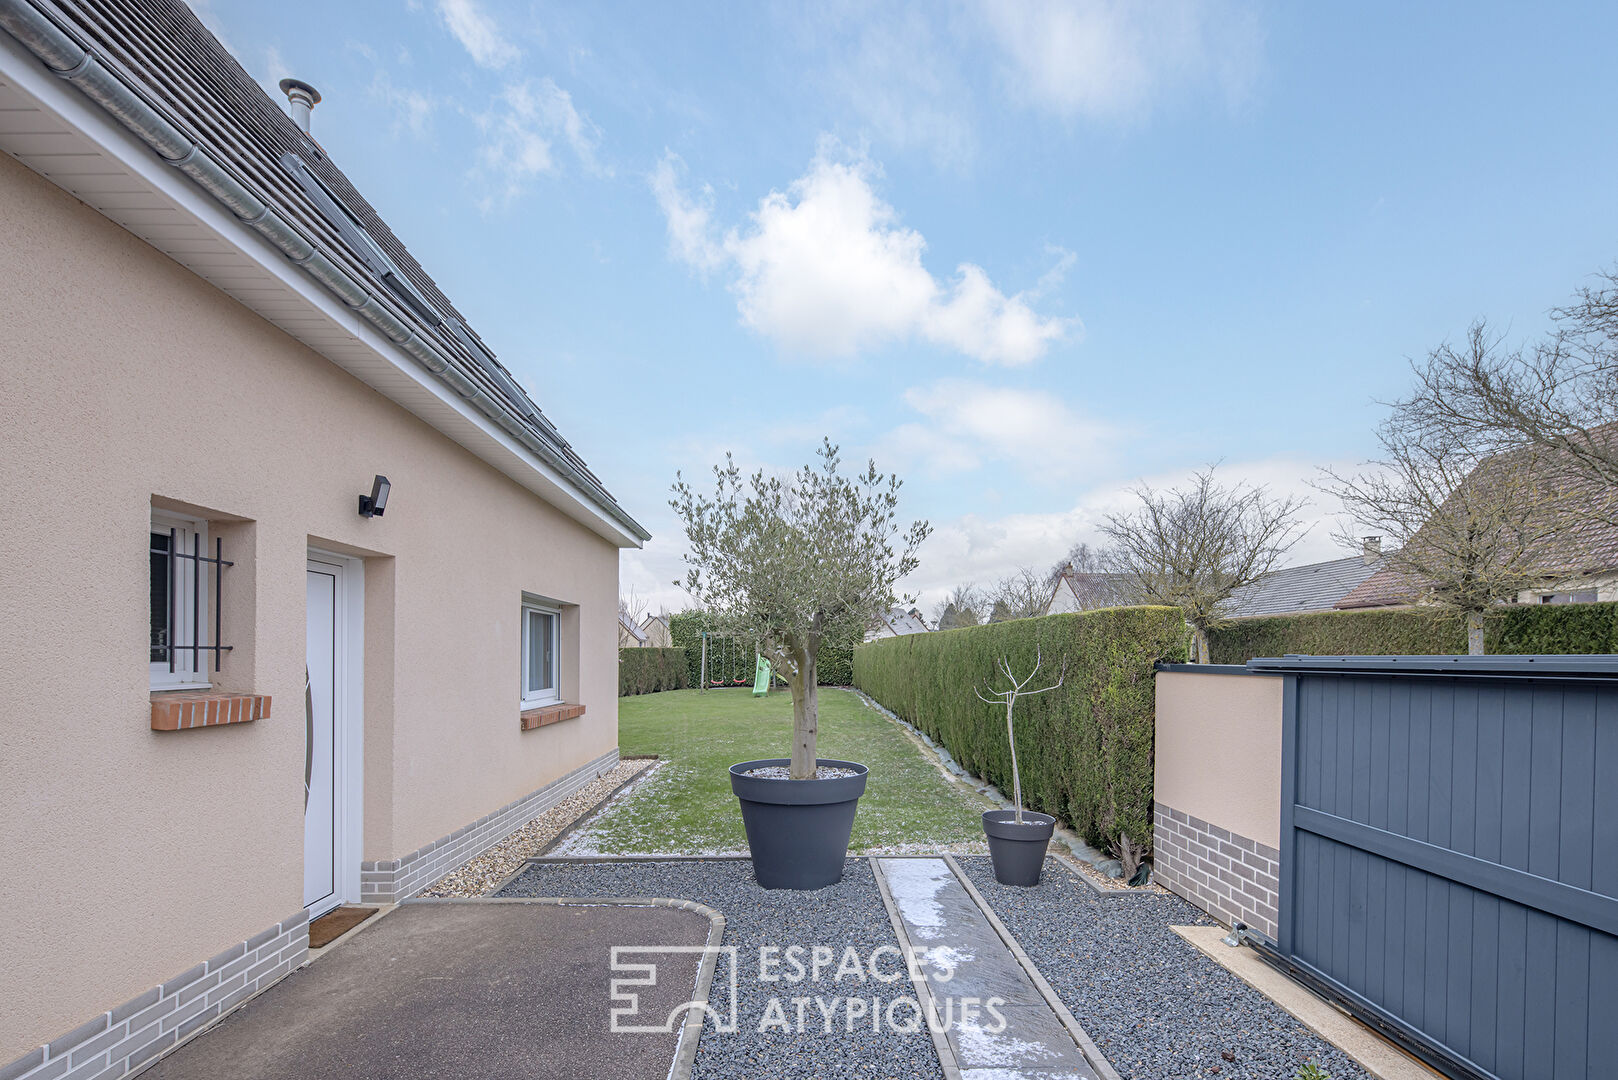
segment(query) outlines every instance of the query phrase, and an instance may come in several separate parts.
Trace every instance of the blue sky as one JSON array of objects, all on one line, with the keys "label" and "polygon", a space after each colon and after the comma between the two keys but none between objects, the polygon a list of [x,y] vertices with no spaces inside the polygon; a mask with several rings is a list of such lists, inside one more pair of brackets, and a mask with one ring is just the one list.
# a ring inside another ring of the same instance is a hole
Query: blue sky
[{"label": "blue sky", "polygon": [[[680,536],[665,503],[675,469],[699,474],[731,449],[748,466],[789,467],[807,460],[822,433],[906,478],[906,510],[936,528],[909,588],[930,604],[957,581],[986,583],[1022,564],[1049,564],[1142,480],[1169,485],[1213,460],[1227,477],[1300,493],[1317,466],[1362,460],[1383,399],[1406,388],[1407,362],[1484,315],[1523,338],[1544,328],[1546,311],[1618,254],[1618,144],[1604,120],[1618,92],[1618,5],[1118,3],[1101,2],[776,5],[554,5],[507,0],[382,0],[342,3],[212,0],[198,11],[261,82],[295,74],[322,90],[313,132],[655,540],[623,560],[624,587],[677,608]],[[1315,497],[1316,526],[1290,561],[1332,558],[1331,507]]]}]

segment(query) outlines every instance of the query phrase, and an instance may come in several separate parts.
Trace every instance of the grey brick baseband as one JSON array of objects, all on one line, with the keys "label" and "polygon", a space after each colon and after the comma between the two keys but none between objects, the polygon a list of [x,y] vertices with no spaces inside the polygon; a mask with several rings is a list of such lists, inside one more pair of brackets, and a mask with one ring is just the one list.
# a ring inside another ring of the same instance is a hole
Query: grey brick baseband
[{"label": "grey brick baseband", "polygon": [[81,1080],[124,1077],[138,1071],[305,962],[308,952],[308,917],[302,910],[285,920],[84,1023],[77,1028],[0,1067],[0,1080]]},{"label": "grey brick baseband", "polygon": [[472,859],[615,766],[620,758],[617,748],[525,796],[397,860],[361,862],[361,904],[397,903],[414,895],[464,863]]},{"label": "grey brick baseband", "polygon": [[1239,920],[1273,940],[1277,937],[1279,874],[1279,851],[1164,805],[1160,801],[1155,808],[1153,879],[1228,926]]}]

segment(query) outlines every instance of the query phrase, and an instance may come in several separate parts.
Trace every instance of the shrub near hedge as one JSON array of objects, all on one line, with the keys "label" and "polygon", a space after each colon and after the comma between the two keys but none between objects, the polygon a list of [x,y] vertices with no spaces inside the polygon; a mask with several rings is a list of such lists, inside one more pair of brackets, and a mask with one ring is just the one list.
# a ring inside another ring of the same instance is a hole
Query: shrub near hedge
[{"label": "shrub near hedge", "polygon": [[[685,648],[688,686],[698,688],[701,684],[702,633],[712,625],[703,611],[687,611],[670,616],[670,635],[673,646]],[[752,646],[732,639],[710,640],[710,670],[729,667],[734,670],[720,672],[727,679],[742,678],[750,687],[755,673],[755,661]],[[819,653],[817,667],[817,684],[823,686],[852,686],[852,645],[824,644]]]},{"label": "shrub near hedge", "polygon": [[1066,665],[1062,688],[1017,701],[1015,720],[1022,787],[1027,807],[1061,818],[1091,843],[1105,850],[1123,832],[1148,846],[1151,840],[1155,711],[1155,663],[1186,660],[1184,621],[1175,608],[1130,607],[1060,615],[883,639],[853,651],[854,685],[946,747],[961,765],[1007,792],[1012,788],[1004,709],[979,701],[973,688],[1004,683],[995,671],[996,660],[1005,655],[1020,677],[1034,666],[1037,651],[1044,657],[1037,683],[1047,686]]},{"label": "shrub near hedge", "polygon": [[619,697],[686,688],[688,686],[685,650],[678,648],[633,648],[619,649]]},{"label": "shrub near hedge", "polygon": [[[1355,610],[1258,617],[1230,621],[1210,631],[1210,652],[1213,663],[1245,664],[1249,659],[1294,654],[1329,656],[1360,655],[1464,655],[1468,649],[1462,620],[1410,609],[1397,610]],[[1485,623],[1485,649],[1490,654],[1585,654],[1618,652],[1618,602],[1584,604],[1526,604],[1505,606]]]}]

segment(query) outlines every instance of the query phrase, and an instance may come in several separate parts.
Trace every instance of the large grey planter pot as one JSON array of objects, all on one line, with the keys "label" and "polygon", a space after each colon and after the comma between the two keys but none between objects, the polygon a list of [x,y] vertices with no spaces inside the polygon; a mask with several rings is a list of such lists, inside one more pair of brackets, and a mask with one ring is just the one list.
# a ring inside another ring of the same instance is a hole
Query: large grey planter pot
[{"label": "large grey planter pot", "polygon": [[769,766],[789,766],[790,758],[773,758],[738,763],[730,767],[731,786],[740,803],[756,879],[766,889],[813,890],[837,883],[842,876],[858,800],[866,788],[867,768],[859,763],[817,758],[817,765],[857,770],[856,775],[842,778],[801,780],[760,778],[745,775],[749,770]]},{"label": "large grey planter pot", "polygon": [[1055,817],[1024,810],[1022,824],[1016,823],[1016,810],[991,810],[982,814],[982,824],[987,837],[996,880],[1004,885],[1032,887],[1039,884],[1048,844],[1054,832]]}]

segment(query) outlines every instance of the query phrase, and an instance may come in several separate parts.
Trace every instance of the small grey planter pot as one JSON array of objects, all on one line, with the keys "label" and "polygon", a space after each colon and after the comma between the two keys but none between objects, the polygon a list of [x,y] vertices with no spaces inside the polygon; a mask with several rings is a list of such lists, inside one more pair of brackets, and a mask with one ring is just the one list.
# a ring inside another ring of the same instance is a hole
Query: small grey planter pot
[{"label": "small grey planter pot", "polygon": [[790,766],[788,757],[739,762],[729,769],[733,791],[739,800],[757,882],[765,889],[816,890],[839,882],[842,876],[858,800],[866,788],[868,769],[860,763],[819,758],[816,765],[856,770],[856,775],[842,778],[799,780],[762,778],[745,775],[749,770],[770,766]]},{"label": "small grey planter pot", "polygon": [[996,880],[1003,885],[1032,887],[1039,884],[1048,844],[1053,834],[1055,817],[1025,810],[1021,825],[1016,822],[1016,811],[1010,808],[986,811],[982,816],[982,823],[988,842]]}]

